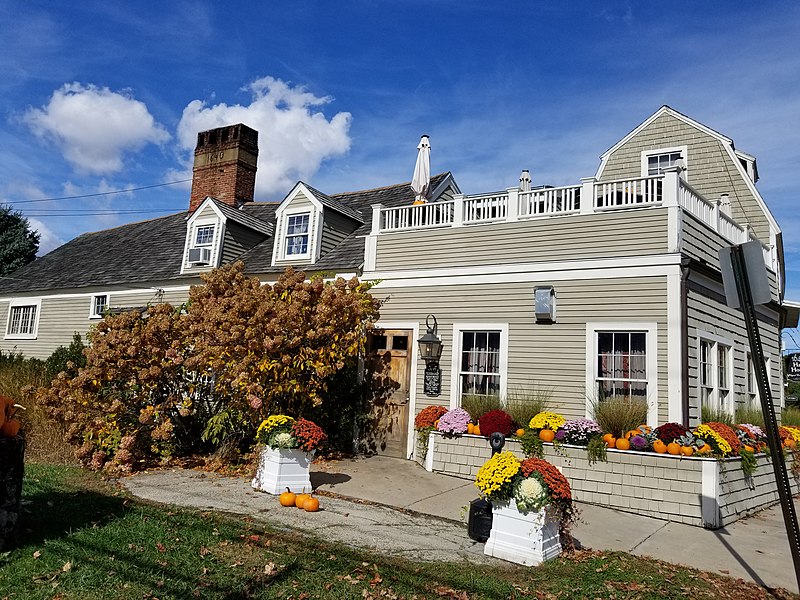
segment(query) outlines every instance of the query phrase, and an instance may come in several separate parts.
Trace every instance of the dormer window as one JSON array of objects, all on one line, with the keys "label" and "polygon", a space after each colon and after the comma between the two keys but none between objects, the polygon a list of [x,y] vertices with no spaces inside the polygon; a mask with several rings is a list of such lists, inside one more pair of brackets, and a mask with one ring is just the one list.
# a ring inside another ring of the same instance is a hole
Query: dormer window
[{"label": "dormer window", "polygon": [[195,242],[193,247],[209,247],[213,244],[215,227],[214,225],[204,225],[196,227]]},{"label": "dormer window", "polygon": [[309,231],[310,213],[302,213],[304,214],[287,215],[286,243],[286,257],[296,257],[308,255],[309,250]]}]

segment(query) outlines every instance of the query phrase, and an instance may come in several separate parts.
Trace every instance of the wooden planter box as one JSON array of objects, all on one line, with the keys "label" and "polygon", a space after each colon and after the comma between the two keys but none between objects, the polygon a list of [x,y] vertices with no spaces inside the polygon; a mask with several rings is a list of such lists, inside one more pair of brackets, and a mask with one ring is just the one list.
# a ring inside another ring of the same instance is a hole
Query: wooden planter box
[{"label": "wooden planter box", "polygon": [[20,519],[21,507],[21,498],[24,470],[24,458],[25,440],[21,434],[14,437],[0,437],[0,551],[11,546],[15,541]]},{"label": "wooden planter box", "polygon": [[[559,468],[569,481],[575,500],[656,518],[714,529],[727,525],[743,517],[779,502],[771,461],[765,454],[756,455],[758,466],[753,476],[744,476],[740,458],[716,459],[630,451],[607,450],[607,462],[589,463],[585,447],[563,445],[557,449],[551,444],[544,443],[544,458]],[[470,435],[448,437],[434,431],[429,438],[428,470],[473,480],[478,470],[492,454],[486,437]],[[508,439],[505,447],[521,459],[525,457],[517,440]],[[800,490],[797,479],[791,478],[793,495]],[[787,467],[791,467],[791,458],[787,458]]]}]

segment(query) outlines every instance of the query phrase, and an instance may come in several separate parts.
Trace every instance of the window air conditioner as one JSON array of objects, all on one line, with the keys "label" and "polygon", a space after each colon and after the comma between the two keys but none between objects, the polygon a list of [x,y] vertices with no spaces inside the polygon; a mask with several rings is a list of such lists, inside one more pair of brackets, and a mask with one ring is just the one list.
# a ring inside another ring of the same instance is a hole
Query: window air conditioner
[{"label": "window air conditioner", "polygon": [[206,265],[210,263],[211,259],[211,248],[199,247],[197,248],[190,248],[189,251],[188,261],[190,264],[201,265]]}]

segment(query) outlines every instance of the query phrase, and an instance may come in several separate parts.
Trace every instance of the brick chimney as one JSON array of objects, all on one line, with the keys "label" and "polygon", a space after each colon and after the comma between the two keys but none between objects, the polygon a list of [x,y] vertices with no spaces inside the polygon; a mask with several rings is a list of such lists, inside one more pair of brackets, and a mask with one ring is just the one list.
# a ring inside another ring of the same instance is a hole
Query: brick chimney
[{"label": "brick chimney", "polygon": [[258,146],[258,132],[243,124],[235,124],[210,130],[199,133],[194,156],[193,176],[189,212],[194,212],[208,195],[235,208],[246,202],[253,201],[257,166]]}]

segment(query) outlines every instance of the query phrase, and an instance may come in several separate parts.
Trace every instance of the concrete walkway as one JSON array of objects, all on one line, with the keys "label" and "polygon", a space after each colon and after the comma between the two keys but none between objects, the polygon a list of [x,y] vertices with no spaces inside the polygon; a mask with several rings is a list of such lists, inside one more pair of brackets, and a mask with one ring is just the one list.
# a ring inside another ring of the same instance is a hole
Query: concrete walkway
[{"label": "concrete walkway", "polygon": [[[165,503],[251,515],[275,526],[317,532],[324,531],[327,538],[353,545],[422,560],[466,560],[472,562],[493,562],[482,554],[483,546],[468,538],[464,524],[467,504],[479,494],[471,481],[427,472],[411,461],[381,457],[370,457],[318,463],[312,466],[311,481],[316,490],[329,497],[321,499],[321,511],[311,523],[297,511],[280,507],[273,496],[252,491],[248,480],[185,470],[163,471],[139,474],[122,482],[136,496]],[[743,578],[768,587],[782,587],[797,593],[798,589],[780,509],[775,507],[716,531],[644,517],[586,504],[579,504],[580,518],[573,531],[580,547],[602,550],[619,550]]]}]

